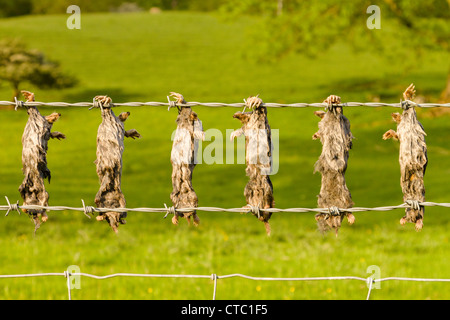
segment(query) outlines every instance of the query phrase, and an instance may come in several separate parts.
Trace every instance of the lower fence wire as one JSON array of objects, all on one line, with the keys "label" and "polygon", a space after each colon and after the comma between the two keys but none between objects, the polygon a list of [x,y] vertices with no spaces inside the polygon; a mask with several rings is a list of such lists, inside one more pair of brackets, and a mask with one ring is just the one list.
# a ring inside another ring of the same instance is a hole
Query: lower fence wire
[{"label": "lower fence wire", "polygon": [[387,277],[387,278],[373,279],[373,277],[365,278],[353,276],[319,277],[286,278],[264,277],[256,277],[240,274],[231,274],[219,276],[217,274],[205,275],[189,275],[167,274],[146,274],[124,273],[118,273],[102,276],[93,275],[88,273],[83,273],[79,272],[75,273],[65,271],[61,273],[43,273],[27,274],[5,275],[0,275],[0,279],[7,278],[22,278],[35,277],[58,276],[62,276],[66,279],[66,283],[68,291],[68,299],[72,301],[71,290],[71,277],[82,276],[100,280],[109,279],[115,277],[133,277],[156,278],[194,278],[211,279],[213,282],[213,296],[212,300],[216,300],[216,296],[218,279],[226,279],[234,277],[238,277],[251,280],[266,281],[315,281],[338,280],[355,280],[365,282],[368,287],[368,291],[366,300],[370,300],[370,296],[374,282],[393,281],[440,282],[450,282],[450,279],[424,278]]},{"label": "lower fence wire", "polygon": [[[84,212],[86,216],[95,212],[132,212],[165,213],[164,219],[169,214],[188,212],[194,211],[217,212],[248,213],[262,210],[262,209],[255,207],[227,208],[211,207],[203,207],[181,208],[168,207],[164,204],[165,208],[97,208],[85,205],[84,200],[81,200],[83,207],[57,206],[25,205],[19,205],[19,203],[10,203],[8,197],[5,197],[8,205],[0,205],[0,210],[6,211],[6,216],[12,211],[16,211],[20,214],[20,209],[25,210],[34,210],[61,211],[67,210]],[[431,207],[436,206],[450,208],[450,203],[422,202],[414,200],[406,200],[403,204],[391,206],[373,207],[374,208],[363,207],[341,208],[337,208],[338,211],[343,212],[352,212],[350,213],[369,211],[388,211],[396,209],[412,208],[414,209],[420,206],[427,206]],[[284,209],[276,208],[268,208],[263,210],[273,213],[280,212],[304,213],[308,212],[323,213],[329,213],[332,208],[288,208]]]},{"label": "lower fence wire", "polygon": [[[71,277],[76,276],[83,276],[101,280],[116,277],[140,277],[163,278],[196,278],[211,279],[213,282],[213,300],[216,300],[217,284],[219,279],[225,279],[235,277],[245,278],[250,280],[271,281],[313,281],[336,280],[356,280],[365,282],[368,287],[368,291],[366,300],[369,300],[372,289],[374,283],[378,282],[395,280],[402,281],[443,282],[450,282],[450,279],[411,278],[393,277],[378,279],[372,277],[366,278],[350,276],[326,277],[291,278],[255,277],[236,273],[227,275],[218,276],[217,274],[207,275],[187,275],[165,274],[148,274],[118,273],[102,276],[98,276],[86,273],[72,273],[65,271],[62,273],[48,273],[5,275],[0,275],[0,279],[7,278],[41,277],[50,276],[65,276],[68,290],[68,297],[71,301]],[[7,205],[0,205],[0,210],[5,210],[7,215],[12,211],[16,211],[20,213],[19,209],[45,209],[51,211],[60,211],[64,210],[81,211],[89,217],[88,213],[113,211],[122,212],[144,212],[165,213],[164,219],[169,214],[173,214],[176,212],[189,212],[193,210],[215,212],[251,212],[259,208],[234,208],[202,207],[177,209],[173,207],[157,208],[96,208],[85,205],[82,199],[82,207],[25,205],[21,206],[17,203],[11,203],[6,196]],[[404,203],[399,205],[370,208],[362,207],[339,209],[345,212],[387,211],[404,208],[422,206],[437,206],[450,208],[450,203],[421,202],[408,200]],[[292,212],[301,213],[307,212],[326,213],[330,210],[327,208],[291,208],[285,209],[272,208],[263,210],[274,212]]]}]

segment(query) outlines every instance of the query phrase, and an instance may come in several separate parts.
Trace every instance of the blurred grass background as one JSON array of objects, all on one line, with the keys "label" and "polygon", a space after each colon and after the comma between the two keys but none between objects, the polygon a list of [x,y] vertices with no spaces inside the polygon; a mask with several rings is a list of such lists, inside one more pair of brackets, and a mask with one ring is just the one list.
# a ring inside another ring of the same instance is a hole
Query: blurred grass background
[{"label": "blurred grass background", "polygon": [[[397,67],[377,52],[357,53],[345,44],[337,42],[326,55],[312,59],[292,54],[277,62],[260,64],[244,59],[246,36],[256,18],[239,18],[226,22],[214,13],[164,12],[157,14],[143,12],[123,14],[103,13],[82,14],[82,30],[66,29],[67,15],[25,16],[0,20],[0,37],[21,38],[31,48],[42,50],[48,57],[62,62],[61,67],[81,81],[72,89],[43,91],[29,86],[21,88],[35,92],[37,101],[90,102],[95,95],[107,94],[116,102],[143,101],[165,101],[170,91],[181,92],[188,101],[233,103],[258,93],[265,102],[320,102],[330,94],[340,95],[344,101],[369,101],[398,102],[404,89],[414,81],[419,95],[433,102],[444,87],[447,72],[448,52],[427,52],[412,71]],[[0,220],[0,274],[62,272],[70,265],[78,265],[82,272],[103,275],[116,272],[178,274],[219,274],[240,273],[255,276],[285,277],[350,276],[368,277],[366,270],[369,265],[379,265],[382,276],[449,278],[449,211],[442,208],[426,208],[423,231],[416,233],[413,225],[399,226],[403,211],[358,213],[354,226],[343,225],[337,238],[331,233],[324,236],[317,231],[313,214],[274,214],[271,219],[272,237],[266,237],[263,225],[250,215],[199,212],[201,223],[198,228],[189,227],[183,219],[178,227],[159,214],[131,213],[117,235],[104,223],[87,219],[81,212],[49,212],[49,220],[33,236],[34,224],[23,214],[12,213]],[[169,197],[171,190],[170,138],[175,127],[176,111],[150,107],[118,108],[114,112],[130,111],[131,115],[125,124],[126,129],[136,128],[143,139],[125,141],[122,184],[128,207],[160,207],[171,204]],[[356,206],[396,205],[403,202],[399,181],[398,142],[381,140],[382,133],[396,126],[389,115],[397,110],[386,108],[348,108],[344,111],[351,123],[355,138],[346,178]],[[81,206],[81,198],[90,206],[99,187],[95,170],[96,132],[101,120],[98,110],[42,107],[41,114],[59,112],[63,115],[52,128],[67,135],[67,140],[49,142],[48,165],[52,173],[52,183],[47,185],[51,205]],[[319,122],[312,109],[287,109],[269,109],[268,118],[272,129],[280,129],[280,169],[272,178],[276,207],[315,207],[320,185],[320,174],[313,174],[313,166],[320,153],[320,142],[311,140]],[[81,290],[72,291],[73,299],[211,299],[213,287],[212,281],[199,279],[124,279],[97,280],[81,278]],[[367,293],[366,284],[358,282],[262,282],[239,279],[218,281],[217,299],[364,299]],[[434,109],[416,111],[427,133],[429,163],[425,179],[428,201],[449,202],[449,113]],[[193,182],[201,206],[238,207],[245,204],[243,192],[247,180],[244,164],[202,164],[195,168]],[[15,201],[20,199],[18,188],[23,178],[21,170],[21,137],[27,118],[26,110],[6,109],[0,111],[1,119],[0,195]],[[59,278],[32,278],[28,279],[0,279],[0,299],[67,299],[65,281]],[[448,284],[430,283],[388,282],[372,293],[372,299],[449,299]],[[206,129],[214,128],[222,131],[240,128],[240,123],[231,117],[238,109],[194,107]],[[9,100],[12,90],[3,82],[0,87],[1,100]]]}]

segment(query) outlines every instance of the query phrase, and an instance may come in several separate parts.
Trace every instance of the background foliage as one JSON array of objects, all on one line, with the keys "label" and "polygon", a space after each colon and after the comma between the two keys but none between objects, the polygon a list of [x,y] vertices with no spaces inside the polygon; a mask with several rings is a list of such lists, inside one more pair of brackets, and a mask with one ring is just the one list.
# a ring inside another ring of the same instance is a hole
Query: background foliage
[{"label": "background foliage", "polygon": [[136,0],[132,1],[114,0],[88,1],[90,0],[0,0],[0,16],[6,17],[31,14],[61,14],[65,13],[68,6],[73,5],[77,5],[83,8],[83,12],[103,12],[116,11],[124,4],[134,4],[135,10],[148,10],[153,7],[157,7],[164,10],[177,10],[210,11],[218,9],[227,0]]}]

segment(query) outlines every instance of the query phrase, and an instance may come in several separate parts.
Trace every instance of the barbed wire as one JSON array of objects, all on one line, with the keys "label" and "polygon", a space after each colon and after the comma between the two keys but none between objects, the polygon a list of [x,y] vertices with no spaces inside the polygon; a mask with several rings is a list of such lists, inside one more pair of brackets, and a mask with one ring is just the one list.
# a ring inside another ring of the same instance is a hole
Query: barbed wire
[{"label": "barbed wire", "polygon": [[24,205],[19,205],[19,202],[12,204],[6,196],[7,205],[0,205],[0,210],[6,211],[6,216],[12,211],[16,211],[20,213],[20,209],[25,210],[70,211],[80,211],[87,215],[95,212],[99,213],[112,212],[133,212],[156,213],[165,213],[164,219],[169,214],[192,212],[193,211],[216,212],[245,213],[252,213],[256,214],[261,211],[275,213],[309,213],[307,212],[320,213],[339,214],[339,212],[345,212],[352,213],[357,212],[380,211],[388,211],[397,209],[408,208],[417,209],[421,206],[426,207],[432,207],[437,206],[450,208],[450,203],[422,202],[414,200],[407,200],[403,203],[399,205],[374,207],[363,207],[341,208],[334,207],[330,208],[267,208],[263,209],[248,205],[243,207],[237,208],[203,207],[187,207],[183,208],[167,207],[165,203],[163,208],[148,208],[144,207],[138,208],[98,208],[91,206],[86,206],[82,199],[82,207],[58,206]]},{"label": "barbed wire", "polygon": [[214,273],[209,275],[166,274],[150,274],[128,273],[117,273],[101,276],[91,274],[87,273],[66,271],[59,273],[44,273],[20,274],[0,275],[0,279],[17,278],[43,277],[54,276],[62,276],[67,279],[66,283],[68,291],[69,300],[72,299],[71,294],[72,286],[70,277],[79,277],[83,276],[99,280],[103,280],[118,277],[130,277],[153,278],[179,278],[202,279],[211,279],[213,282],[213,296],[212,300],[216,300],[217,286],[218,279],[227,279],[235,277],[256,281],[325,281],[348,280],[355,280],[365,282],[368,287],[368,292],[366,300],[370,300],[370,295],[373,288],[373,284],[380,282],[391,281],[402,281],[425,282],[450,282],[450,279],[442,278],[420,278],[398,277],[374,278],[373,275],[367,278],[352,276],[309,277],[256,277],[237,273],[224,275],[220,276]]},{"label": "barbed wire", "polygon": [[[109,105],[112,107],[141,107],[145,106],[156,107],[168,107],[169,109],[175,107],[190,107],[199,106],[216,108],[223,107],[244,108],[246,103],[232,103],[210,102],[203,103],[199,102],[188,102],[184,104],[178,103],[175,101],[169,101],[167,102],[135,102],[113,103]],[[44,106],[51,107],[84,107],[95,108],[100,106],[96,101],[90,102],[79,102],[75,103],[61,102],[27,102],[16,100],[15,102],[7,101],[0,101],[0,106],[14,106],[16,109],[20,107],[29,107],[33,106],[38,107]],[[338,104],[334,106],[351,107],[356,107],[360,106],[369,107],[387,107],[402,108],[402,102],[396,103],[364,102],[348,102],[344,103]],[[274,103],[264,103],[263,106],[271,108],[304,108],[308,107],[325,108],[329,105],[325,103],[294,103],[290,104]],[[450,103],[424,103],[418,104],[414,103],[414,106],[422,108],[445,107],[450,107]]]}]

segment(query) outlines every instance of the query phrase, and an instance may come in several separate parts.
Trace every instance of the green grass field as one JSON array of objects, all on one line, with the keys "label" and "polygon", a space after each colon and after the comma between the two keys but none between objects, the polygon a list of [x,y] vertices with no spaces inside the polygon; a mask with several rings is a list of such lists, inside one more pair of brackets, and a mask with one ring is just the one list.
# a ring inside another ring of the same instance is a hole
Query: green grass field
[{"label": "green grass field", "polygon": [[[413,81],[420,95],[436,100],[445,83],[449,53],[428,52],[412,71],[395,65],[376,52],[355,53],[344,44],[337,43],[326,55],[311,59],[292,54],[277,63],[260,65],[243,59],[247,30],[253,22],[247,18],[227,23],[212,14],[167,13],[157,14],[82,14],[82,30],[67,30],[66,15],[24,17],[0,20],[0,37],[17,37],[60,62],[63,69],[79,78],[80,84],[73,89],[44,91],[25,85],[21,88],[35,92],[37,101],[90,102],[95,95],[107,94],[116,102],[143,101],[164,101],[171,90],[182,93],[187,101],[216,102],[239,102],[251,95],[259,94],[265,102],[320,102],[330,94],[340,95],[344,101],[367,101],[377,96],[384,102],[398,102],[404,89]],[[377,265],[384,277],[450,278],[449,209],[426,208],[423,231],[417,233],[412,225],[399,226],[402,210],[359,213],[353,226],[344,223],[337,238],[331,233],[323,236],[317,230],[313,214],[274,213],[271,220],[272,236],[267,238],[262,224],[249,214],[199,212],[201,223],[197,229],[183,221],[176,227],[161,214],[131,212],[116,236],[107,224],[88,219],[80,212],[50,212],[48,221],[33,235],[34,225],[26,215],[13,212],[0,219],[0,274],[61,272],[71,265],[79,265],[81,272],[102,275],[119,272],[161,274],[240,274],[271,277],[368,276],[367,267]],[[175,127],[176,111],[157,107],[117,107],[114,112],[130,111],[131,115],[125,124],[126,129],[136,128],[143,139],[125,141],[122,187],[129,208],[171,205],[169,197],[171,190],[170,138]],[[399,182],[398,142],[381,140],[382,133],[396,126],[389,115],[396,110],[387,108],[347,108],[345,113],[351,122],[355,138],[346,178],[356,206],[370,207],[403,203]],[[42,107],[41,113],[61,112],[62,116],[52,128],[67,135],[65,141],[49,141],[48,161],[53,180],[46,186],[50,196],[49,204],[81,207],[81,199],[91,206],[99,186],[95,170],[96,134],[101,120],[99,110]],[[318,119],[311,109],[269,109],[268,117],[272,129],[279,129],[279,172],[272,177],[276,207],[316,207],[316,197],[320,189],[320,174],[313,174],[313,166],[320,153],[321,143],[310,138],[317,129]],[[80,290],[72,290],[72,299],[212,299],[213,282],[205,279],[119,278],[96,280],[82,277]],[[232,278],[219,280],[216,299],[365,299],[367,292],[366,284],[358,281],[268,282]],[[436,114],[436,110],[417,110],[418,115],[427,133],[429,163],[425,179],[428,201],[449,202],[450,148],[449,113]],[[193,182],[201,206],[239,207],[245,204],[243,192],[247,180],[244,164],[202,164],[195,168]],[[0,110],[1,121],[0,194],[14,202],[20,199],[18,188],[22,181],[21,138],[27,118],[25,110]],[[0,299],[67,299],[67,291],[63,277],[0,279]],[[381,290],[372,291],[372,299],[450,299],[449,284],[392,281],[381,283]],[[238,109],[194,107],[206,129],[237,129],[241,124],[231,116]],[[0,100],[9,100],[13,93],[6,83],[0,85]]]}]

